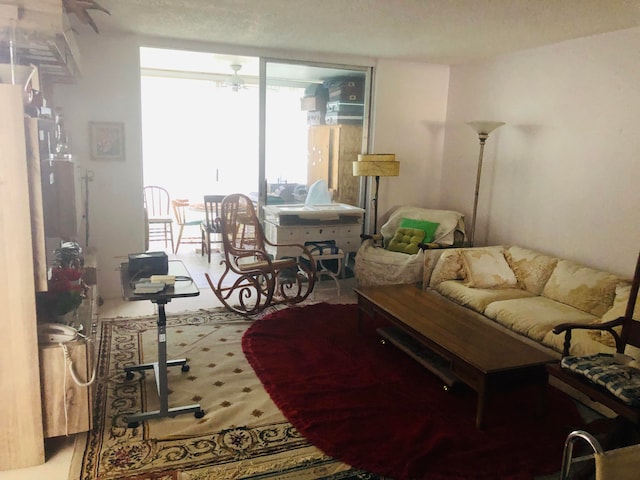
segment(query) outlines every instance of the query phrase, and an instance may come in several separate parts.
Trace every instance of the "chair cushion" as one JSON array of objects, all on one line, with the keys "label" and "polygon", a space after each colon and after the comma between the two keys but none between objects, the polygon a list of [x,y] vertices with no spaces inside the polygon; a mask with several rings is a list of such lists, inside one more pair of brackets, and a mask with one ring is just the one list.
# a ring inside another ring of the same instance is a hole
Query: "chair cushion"
[{"label": "chair cushion", "polygon": [[418,229],[424,231],[424,239],[420,241],[422,241],[425,243],[429,243],[433,241],[435,237],[435,233],[440,224],[435,222],[431,222],[426,220],[419,220],[408,218],[402,218],[400,225],[401,228],[405,228]]},{"label": "chair cushion", "polygon": [[424,230],[413,228],[399,228],[389,243],[388,250],[403,253],[414,255],[419,251],[419,245],[425,238],[425,234]]},{"label": "chair cushion", "polygon": [[625,403],[632,406],[640,406],[640,370],[631,366],[619,362],[618,358],[613,354],[600,353],[583,357],[575,357],[571,356],[565,357],[561,360],[561,366],[585,377],[594,383],[603,387]]}]

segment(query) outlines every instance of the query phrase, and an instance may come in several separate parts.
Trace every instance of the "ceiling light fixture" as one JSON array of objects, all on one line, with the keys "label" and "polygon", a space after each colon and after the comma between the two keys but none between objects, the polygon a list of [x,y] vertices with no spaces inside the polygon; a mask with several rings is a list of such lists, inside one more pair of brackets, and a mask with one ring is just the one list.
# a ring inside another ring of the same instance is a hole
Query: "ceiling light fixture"
[{"label": "ceiling light fixture", "polygon": [[235,93],[240,90],[246,88],[245,83],[243,78],[238,75],[238,73],[241,69],[243,65],[237,64],[233,64],[230,66],[234,73],[234,74],[230,76],[224,86],[230,86]]}]

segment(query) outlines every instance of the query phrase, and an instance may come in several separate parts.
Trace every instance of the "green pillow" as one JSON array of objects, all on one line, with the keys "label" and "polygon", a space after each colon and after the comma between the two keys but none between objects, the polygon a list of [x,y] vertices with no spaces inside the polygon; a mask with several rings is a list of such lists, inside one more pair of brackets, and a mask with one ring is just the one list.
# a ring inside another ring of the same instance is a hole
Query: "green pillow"
[{"label": "green pillow", "polygon": [[429,243],[433,241],[435,237],[435,233],[440,224],[438,223],[423,220],[419,220],[406,218],[402,218],[399,226],[402,228],[410,228],[423,230],[425,234],[424,243]]},{"label": "green pillow", "polygon": [[418,244],[424,241],[425,232],[421,229],[405,228],[398,228],[394,236],[389,243],[388,250],[398,252],[409,254],[416,254],[419,250]]}]

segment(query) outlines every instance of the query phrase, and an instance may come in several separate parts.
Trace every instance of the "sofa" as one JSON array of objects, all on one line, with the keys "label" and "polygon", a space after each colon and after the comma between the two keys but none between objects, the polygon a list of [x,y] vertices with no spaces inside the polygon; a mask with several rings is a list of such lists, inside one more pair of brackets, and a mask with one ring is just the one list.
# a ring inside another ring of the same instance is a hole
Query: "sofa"
[{"label": "sofa", "polygon": [[[564,335],[557,335],[552,331],[555,326],[564,323],[601,323],[623,316],[631,289],[631,282],[613,274],[520,246],[492,246],[471,248],[454,248],[431,252],[426,256],[422,288],[433,291],[456,303],[472,310],[485,319],[496,324],[521,338],[561,357],[563,351]],[[596,353],[615,353],[614,338],[607,332],[578,329],[572,335],[570,355],[588,355]],[[625,353],[640,360],[640,350],[629,347]]]}]

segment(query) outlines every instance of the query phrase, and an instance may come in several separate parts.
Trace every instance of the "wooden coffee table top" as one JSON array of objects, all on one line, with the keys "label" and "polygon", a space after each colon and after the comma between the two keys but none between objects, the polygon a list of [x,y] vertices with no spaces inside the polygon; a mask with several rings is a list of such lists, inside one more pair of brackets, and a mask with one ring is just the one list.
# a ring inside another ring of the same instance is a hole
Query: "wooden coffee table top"
[{"label": "wooden coffee table top", "polygon": [[549,363],[558,360],[551,355],[523,342],[480,319],[467,309],[451,302],[434,293],[423,291],[416,285],[387,285],[356,288],[354,292],[385,312],[397,322],[428,344],[434,345],[472,366],[485,374],[489,374],[523,367]]}]

